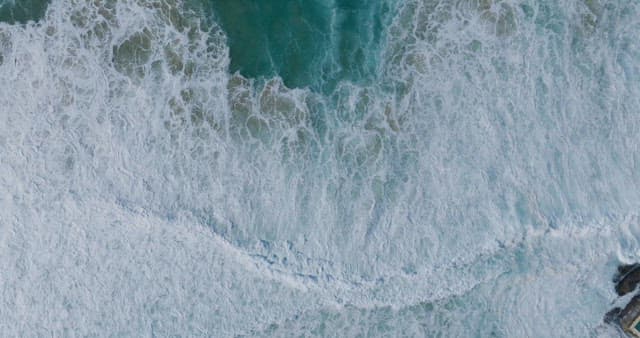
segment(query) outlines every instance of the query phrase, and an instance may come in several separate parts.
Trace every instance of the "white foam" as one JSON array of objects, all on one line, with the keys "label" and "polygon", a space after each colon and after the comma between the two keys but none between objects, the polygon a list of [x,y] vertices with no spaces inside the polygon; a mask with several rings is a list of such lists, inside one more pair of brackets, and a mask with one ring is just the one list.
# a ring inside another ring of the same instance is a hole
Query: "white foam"
[{"label": "white foam", "polygon": [[[635,216],[640,202],[635,153],[638,143],[639,58],[637,4],[613,4],[495,1],[490,7],[407,0],[398,6],[383,54],[379,82],[364,87],[342,82],[330,97],[284,86],[278,78],[261,83],[228,73],[228,52],[224,36],[215,25],[204,31],[197,18],[183,13],[180,2],[134,0],[95,2],[54,0],[40,24],[0,25],[0,248],[2,271],[0,328],[11,335],[186,333],[215,335],[289,333],[325,323],[329,332],[341,332],[349,322],[354,336],[384,322],[374,333],[461,334],[487,321],[486,333],[507,336],[585,335],[597,330],[613,294],[609,279],[617,259],[632,261],[639,257]],[[456,322],[461,313],[470,321]]]}]

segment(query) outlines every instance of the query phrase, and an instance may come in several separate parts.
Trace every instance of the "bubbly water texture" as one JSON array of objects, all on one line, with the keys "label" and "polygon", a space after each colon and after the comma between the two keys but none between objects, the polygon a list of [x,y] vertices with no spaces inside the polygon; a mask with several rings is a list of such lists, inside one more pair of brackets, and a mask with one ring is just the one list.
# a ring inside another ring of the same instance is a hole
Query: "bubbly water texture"
[{"label": "bubbly water texture", "polygon": [[[615,297],[611,280],[616,264],[640,259],[640,38],[640,3],[633,0],[458,0],[454,1],[404,0],[395,2],[293,1],[182,2],[177,0],[51,0],[42,16],[31,13],[28,20],[2,16],[0,35],[0,332],[9,336],[300,336],[377,336],[614,337],[619,334],[601,321]],[[266,53],[284,53],[266,62]]]}]

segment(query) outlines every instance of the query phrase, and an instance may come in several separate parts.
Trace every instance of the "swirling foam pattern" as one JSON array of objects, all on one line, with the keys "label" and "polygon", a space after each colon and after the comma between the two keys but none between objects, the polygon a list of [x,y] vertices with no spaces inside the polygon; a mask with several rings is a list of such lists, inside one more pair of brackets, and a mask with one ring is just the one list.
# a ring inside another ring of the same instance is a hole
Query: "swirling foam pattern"
[{"label": "swirling foam pattern", "polygon": [[[640,255],[640,3],[632,0],[493,0],[309,1],[320,17],[312,18],[303,1],[262,3],[242,0],[235,9],[227,3],[168,0],[72,0],[32,1],[32,11],[13,10],[21,1],[4,1],[0,8],[0,173],[0,332],[7,336],[311,336],[556,337],[617,336],[617,331],[601,322],[615,296],[610,279],[618,262],[637,261]],[[281,15],[290,17],[257,19],[224,17],[233,11],[251,16]],[[290,40],[274,40],[273,33],[289,33]],[[253,22],[263,25],[261,30],[237,26]],[[306,47],[284,53],[292,41]],[[247,42],[253,31],[266,35]],[[265,64],[264,53],[277,55]],[[315,34],[323,39],[304,42]]]}]

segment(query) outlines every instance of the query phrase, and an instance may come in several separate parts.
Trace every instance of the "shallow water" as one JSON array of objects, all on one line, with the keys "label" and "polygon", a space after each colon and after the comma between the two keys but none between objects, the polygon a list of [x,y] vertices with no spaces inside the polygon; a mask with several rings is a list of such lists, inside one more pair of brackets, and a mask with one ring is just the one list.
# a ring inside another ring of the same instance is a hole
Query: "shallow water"
[{"label": "shallow water", "polygon": [[330,1],[225,1],[52,0],[44,12],[1,17],[0,32],[0,259],[1,328],[9,336],[75,335],[312,336],[617,336],[601,319],[616,298],[611,281],[617,263],[637,261],[640,248],[638,145],[640,78],[639,5],[633,1],[455,1],[405,0],[396,2]]}]

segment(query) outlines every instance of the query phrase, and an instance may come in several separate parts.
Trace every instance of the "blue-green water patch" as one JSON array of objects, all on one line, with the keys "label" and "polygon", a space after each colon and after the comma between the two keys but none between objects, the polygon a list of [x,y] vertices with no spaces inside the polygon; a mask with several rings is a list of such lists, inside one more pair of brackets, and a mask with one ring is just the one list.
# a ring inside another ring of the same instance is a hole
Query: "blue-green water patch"
[{"label": "blue-green water patch", "polygon": [[0,0],[0,22],[6,22],[11,24],[20,23],[25,23],[29,21],[37,21],[44,17],[49,1],[47,0]]},{"label": "blue-green water patch", "polygon": [[344,0],[275,0],[271,1],[253,0],[208,0],[213,17],[226,32],[230,49],[231,63],[230,68],[231,72],[239,71],[242,75],[254,78],[280,76],[288,87],[308,87],[323,91],[331,91],[339,81],[346,80],[358,83],[369,81],[374,77],[386,20],[389,16],[390,8],[384,1]]}]

